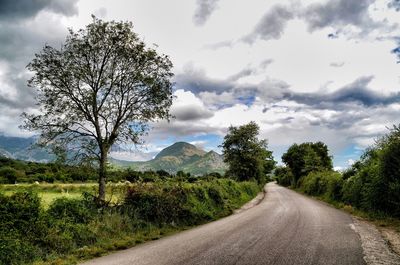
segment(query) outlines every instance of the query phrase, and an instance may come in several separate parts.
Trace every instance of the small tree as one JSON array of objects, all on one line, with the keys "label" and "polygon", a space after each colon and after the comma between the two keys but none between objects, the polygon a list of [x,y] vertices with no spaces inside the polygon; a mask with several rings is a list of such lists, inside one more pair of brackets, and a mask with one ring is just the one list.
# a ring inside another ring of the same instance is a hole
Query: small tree
[{"label": "small tree", "polygon": [[148,48],[144,44],[133,31],[133,25],[129,22],[105,22],[93,16],[93,22],[77,32],[70,30],[65,42],[59,50],[46,45],[43,49],[32,61],[27,67],[35,75],[29,80],[28,85],[37,89],[37,99],[41,114],[30,114],[24,113],[25,121],[23,128],[40,132],[40,144],[56,146],[57,151],[61,148],[74,149],[74,159],[82,159],[87,158],[94,159],[99,170],[99,191],[98,200],[105,201],[106,165],[108,156],[111,146],[120,141],[124,142],[139,143],[140,137],[148,128],[147,122],[170,117],[169,110],[172,103],[172,85],[170,81],[172,64],[167,56],[158,54],[154,49]]},{"label": "small tree", "polygon": [[237,127],[231,126],[228,131],[221,146],[223,149],[224,161],[229,165],[228,174],[235,177],[241,181],[253,178],[260,182],[260,183],[264,181],[265,175],[271,172],[275,165],[275,162],[272,155],[272,151],[267,150],[267,140],[258,140],[259,131],[259,127],[255,122],[251,122],[248,124]]}]

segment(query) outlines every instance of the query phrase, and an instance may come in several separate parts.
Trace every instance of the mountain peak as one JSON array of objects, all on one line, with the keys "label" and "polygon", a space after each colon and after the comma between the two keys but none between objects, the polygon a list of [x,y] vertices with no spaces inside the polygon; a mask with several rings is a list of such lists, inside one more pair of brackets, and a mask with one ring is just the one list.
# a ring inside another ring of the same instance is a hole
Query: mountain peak
[{"label": "mountain peak", "polygon": [[202,156],[206,154],[206,152],[189,143],[185,142],[177,142],[172,145],[162,150],[155,158],[156,159],[160,159],[163,157],[169,156],[182,157],[190,157],[195,155],[200,156]]}]

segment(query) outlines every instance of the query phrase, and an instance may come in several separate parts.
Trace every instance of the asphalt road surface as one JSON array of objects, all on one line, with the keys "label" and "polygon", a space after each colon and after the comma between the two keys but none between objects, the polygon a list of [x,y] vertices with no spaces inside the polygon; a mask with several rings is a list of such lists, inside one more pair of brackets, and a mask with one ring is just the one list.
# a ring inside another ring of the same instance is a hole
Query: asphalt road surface
[{"label": "asphalt road surface", "polygon": [[266,187],[267,193],[265,197],[257,206],[242,212],[202,226],[189,230],[155,241],[147,243],[84,263],[98,265],[151,265],[166,264],[170,265],[189,264],[213,264],[217,265],[232,264],[271,264],[280,265],[297,264],[320,264],[327,265],[331,264],[350,265],[365,264],[359,235],[352,229],[353,221],[349,215],[320,202],[306,197],[288,189],[279,186],[270,182]]}]

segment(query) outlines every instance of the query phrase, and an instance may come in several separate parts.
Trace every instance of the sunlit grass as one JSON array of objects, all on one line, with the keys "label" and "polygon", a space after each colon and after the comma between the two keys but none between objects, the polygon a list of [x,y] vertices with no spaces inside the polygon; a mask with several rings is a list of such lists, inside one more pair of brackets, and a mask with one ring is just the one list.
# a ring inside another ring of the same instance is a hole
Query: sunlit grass
[{"label": "sunlit grass", "polygon": [[[16,192],[27,191],[32,191],[37,192],[41,200],[41,204],[46,210],[52,202],[59,198],[70,198],[68,199],[82,198],[82,193],[87,192],[95,196],[96,196],[97,192],[97,183],[77,183],[69,184],[59,183],[55,184],[45,183],[38,184],[16,184],[18,185],[8,184],[0,185],[0,192],[8,196],[10,196]],[[114,185],[108,185],[107,190],[107,195],[106,200],[110,202],[115,204],[120,202],[126,190],[122,187],[115,188]]]}]

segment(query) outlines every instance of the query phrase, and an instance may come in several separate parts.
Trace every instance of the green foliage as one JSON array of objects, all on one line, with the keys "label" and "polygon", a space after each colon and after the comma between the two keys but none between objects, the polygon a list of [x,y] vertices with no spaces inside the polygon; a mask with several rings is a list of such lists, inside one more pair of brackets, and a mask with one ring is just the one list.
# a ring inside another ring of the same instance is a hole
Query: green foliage
[{"label": "green foliage", "polygon": [[340,173],[331,171],[316,172],[311,172],[300,180],[300,184],[301,190],[307,194],[317,196],[322,196],[326,199],[332,201],[337,201],[341,200],[342,196],[343,179]]},{"label": "green foliage", "polygon": [[37,90],[36,97],[41,110],[40,115],[23,113],[25,120],[23,128],[41,133],[39,143],[44,146],[52,146],[55,153],[61,155],[60,163],[66,159],[64,149],[76,149],[72,158],[75,161],[88,161],[99,167],[99,201],[105,201],[105,191],[107,160],[110,149],[117,141],[139,143],[139,139],[148,129],[147,122],[171,117],[168,110],[172,104],[172,64],[168,56],[158,54],[155,49],[147,47],[133,30],[133,24],[129,22],[103,21],[93,16],[93,22],[76,32],[70,29],[64,44],[58,49],[46,45],[26,67],[34,74],[27,84]]},{"label": "green foliage", "polygon": [[[302,191],[308,194],[321,197],[330,202],[342,202],[369,213],[379,214],[400,218],[400,127],[394,126],[388,134],[378,139],[374,145],[366,150],[359,161],[355,163],[341,175],[330,170],[332,163],[328,161],[327,148],[323,144],[319,144],[317,149],[312,148],[313,144],[309,143],[298,145],[293,145],[283,157],[285,163],[287,164],[294,176],[293,178],[298,188]],[[287,169],[281,168],[276,170],[275,174],[279,183],[283,185],[290,185],[288,180],[290,175]],[[315,163],[310,165],[309,157],[314,157]],[[317,159],[320,155],[325,159]]]},{"label": "green foliage", "polygon": [[295,183],[292,183],[294,179],[290,169],[287,167],[279,166],[275,168],[274,174],[275,178],[280,185],[285,186],[290,186],[294,184]]},{"label": "green foliage", "polygon": [[286,153],[283,153],[282,160],[290,170],[293,176],[292,184],[296,186],[299,183],[297,183],[302,176],[305,176],[311,172],[315,171],[319,171],[332,170],[332,159],[329,155],[328,147],[324,143],[320,142],[312,143],[308,142],[297,145],[299,144],[294,144],[290,146]]},{"label": "green foliage", "polygon": [[366,151],[361,158],[346,174],[347,179],[344,185],[343,194],[343,200],[348,203],[367,211],[381,212],[398,217],[400,216],[400,127],[394,126],[388,134],[377,140],[375,145],[368,149]]},{"label": "green foliage", "polygon": [[40,218],[41,213],[40,204],[40,200],[36,194],[29,192],[20,192],[14,194],[9,197],[0,194],[0,264],[26,264],[34,259],[42,253],[37,243],[37,234],[42,235],[42,226]]},{"label": "green foliage", "polygon": [[54,220],[61,219],[65,219],[71,222],[76,223],[88,223],[95,215],[93,202],[89,201],[90,200],[75,199],[59,198],[54,201],[51,205],[47,211],[48,216]]},{"label": "green foliage", "polygon": [[0,158],[0,184],[28,183],[32,183],[36,181],[41,182],[53,183],[54,182],[80,182],[93,181],[97,179],[97,174],[94,168],[86,166],[82,166],[62,165],[54,163],[47,163],[49,164],[15,160],[6,158]]},{"label": "green foliage", "polygon": [[12,184],[16,183],[18,179],[22,179],[24,177],[24,173],[13,168],[8,166],[7,166],[0,168],[0,183],[5,183]]},{"label": "green foliage", "polygon": [[160,183],[155,183],[151,185],[143,185],[130,187],[125,198],[123,209],[133,217],[147,222],[160,223],[171,223],[188,225],[202,223],[206,221],[213,220],[221,216],[231,213],[232,210],[256,195],[260,187],[253,182],[237,182],[225,179],[208,181],[201,181],[191,184],[187,183],[183,184],[178,182]]},{"label": "green foliage", "polygon": [[[31,192],[19,192],[6,196],[0,193],[0,264],[34,264],[48,261],[54,264],[62,263],[69,257],[94,257],[111,250],[122,249],[143,241],[158,238],[166,233],[219,218],[228,214],[255,196],[261,187],[255,182],[236,182],[230,179],[214,179],[207,177],[197,179],[191,183],[187,180],[175,180],[171,178],[154,182],[141,182],[123,185],[117,184],[111,184],[126,192],[124,200],[118,203],[98,206],[93,195],[84,195],[82,199],[57,199],[45,210],[41,205],[38,195]],[[31,185],[39,192],[47,190],[64,189],[66,185]],[[83,185],[71,185],[77,190],[83,190]],[[18,188],[23,185],[7,185],[7,187]]]},{"label": "green foliage", "polygon": [[276,162],[273,160],[272,152],[267,149],[267,140],[258,140],[259,131],[259,127],[255,122],[251,122],[248,124],[237,127],[231,126],[222,144],[224,160],[229,166],[228,175],[232,176],[241,181],[252,179],[256,180],[260,183],[264,183],[266,178],[266,174],[270,173],[274,167]]}]

